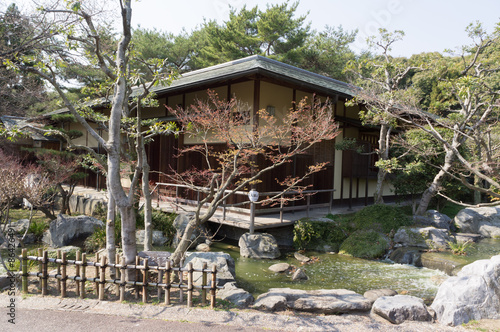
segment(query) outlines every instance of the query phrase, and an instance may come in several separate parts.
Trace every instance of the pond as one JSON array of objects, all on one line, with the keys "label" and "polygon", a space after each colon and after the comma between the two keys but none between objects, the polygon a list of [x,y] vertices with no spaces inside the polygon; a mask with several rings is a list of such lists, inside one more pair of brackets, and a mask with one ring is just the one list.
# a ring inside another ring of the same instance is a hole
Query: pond
[{"label": "pond", "polygon": [[[235,261],[236,269],[236,276],[239,286],[250,292],[255,296],[267,292],[269,288],[289,288],[309,290],[316,289],[331,289],[342,288],[352,290],[361,294],[370,289],[385,288],[391,288],[400,293],[412,295],[422,298],[429,298],[434,297],[441,282],[448,278],[443,272],[424,268],[418,268],[410,265],[394,264],[388,261],[372,261],[335,254],[309,252],[305,255],[317,257],[319,261],[301,266],[299,262],[293,257],[293,253],[285,253],[280,259],[272,260],[262,260],[240,257],[239,247],[219,242],[212,245],[212,251],[223,251],[229,253]],[[269,266],[281,262],[285,262],[305,270],[309,280],[296,282],[291,280],[290,276],[274,273],[268,270]]]}]

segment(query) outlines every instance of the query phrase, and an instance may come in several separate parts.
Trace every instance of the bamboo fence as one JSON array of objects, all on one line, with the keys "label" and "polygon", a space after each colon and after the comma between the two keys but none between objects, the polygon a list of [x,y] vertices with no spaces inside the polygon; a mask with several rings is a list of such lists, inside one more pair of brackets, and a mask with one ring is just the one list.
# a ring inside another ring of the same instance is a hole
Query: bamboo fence
[{"label": "bamboo fence", "polygon": [[[143,304],[148,302],[148,288],[156,289],[159,303],[164,290],[164,305],[171,305],[172,300],[171,296],[173,287],[179,289],[179,303],[183,302],[184,289],[187,293],[187,307],[193,307],[193,292],[196,288],[200,292],[202,306],[207,304],[207,291],[209,291],[211,308],[215,308],[217,284],[217,269],[214,264],[211,269],[207,269],[207,263],[203,263],[202,269],[194,269],[192,263],[188,263],[185,268],[171,267],[171,262],[167,260],[165,266],[150,266],[148,259],[137,256],[134,265],[126,264],[124,257],[116,256],[116,264],[107,263],[107,257],[96,255],[95,261],[88,261],[85,253],[77,252],[75,261],[67,259],[66,252],[57,251],[57,258],[48,258],[48,252],[38,248],[38,256],[27,256],[27,250],[23,249],[20,257],[22,264],[22,293],[28,293],[28,276],[39,278],[38,287],[43,297],[48,294],[48,278],[56,278],[56,288],[61,297],[67,297],[67,280],[73,280],[76,284],[75,294],[82,299],[86,297],[86,282],[94,283],[94,289],[99,300],[104,300],[106,284],[116,284],[116,292],[119,296],[119,301],[125,301],[126,286],[133,286],[135,290],[135,296],[137,300],[141,292]],[[28,261],[34,261],[38,263],[38,272],[28,272]],[[201,285],[194,284],[193,277],[194,272],[202,272]],[[75,276],[68,276],[68,265],[75,265]],[[158,274],[157,282],[150,282],[149,278],[152,271]],[[110,269],[115,269],[115,279],[106,279],[106,274],[110,275]],[[172,273],[178,273],[179,279],[177,283],[173,283]],[[55,274],[49,274],[49,264],[55,265]],[[135,281],[126,281],[126,275],[135,275]],[[88,271],[94,269],[94,277],[88,277]],[[187,272],[187,281],[183,278]],[[143,265],[139,264],[142,259]]]}]

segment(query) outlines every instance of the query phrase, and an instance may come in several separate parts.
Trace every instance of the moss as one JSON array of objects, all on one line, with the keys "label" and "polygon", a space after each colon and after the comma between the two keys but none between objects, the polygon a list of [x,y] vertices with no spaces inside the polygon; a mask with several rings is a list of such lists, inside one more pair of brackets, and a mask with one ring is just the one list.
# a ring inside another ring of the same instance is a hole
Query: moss
[{"label": "moss", "polygon": [[322,250],[326,246],[331,248],[328,250],[338,251],[341,243],[347,238],[348,232],[338,223],[333,221],[331,222],[317,221],[305,219],[302,219],[294,224],[294,247],[297,249],[301,249]]},{"label": "moss", "polygon": [[352,221],[357,230],[366,229],[372,229],[384,233],[390,233],[392,230],[397,231],[401,226],[410,226],[413,222],[411,217],[403,212],[400,208],[381,204],[378,204],[369,206],[357,212]]},{"label": "moss", "polygon": [[344,241],[340,247],[339,254],[342,254],[361,258],[365,258],[372,259],[381,257],[385,254],[388,243],[383,235],[373,230],[360,230],[355,232]]}]

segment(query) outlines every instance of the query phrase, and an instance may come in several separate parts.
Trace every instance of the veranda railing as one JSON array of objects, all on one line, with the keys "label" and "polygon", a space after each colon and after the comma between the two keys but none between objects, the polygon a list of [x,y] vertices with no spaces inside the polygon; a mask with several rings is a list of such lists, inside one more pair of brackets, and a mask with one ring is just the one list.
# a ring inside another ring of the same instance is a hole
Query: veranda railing
[{"label": "veranda railing", "polygon": [[[107,263],[107,257],[96,255],[94,262],[87,260],[87,255],[78,251],[75,260],[68,260],[66,252],[57,251],[57,258],[48,258],[48,252],[38,248],[38,256],[29,256],[24,248],[20,257],[22,264],[22,293],[28,293],[28,277],[39,277],[38,287],[42,295],[48,295],[48,282],[50,278],[56,279],[56,288],[61,297],[67,297],[67,280],[73,280],[76,284],[76,295],[83,299],[87,296],[86,291],[86,282],[95,283],[95,292],[100,300],[104,300],[106,284],[116,284],[116,291],[119,296],[119,301],[125,301],[126,285],[134,286],[136,299],[142,292],[142,303],[148,303],[148,288],[156,288],[159,303],[163,290],[165,294],[164,301],[165,305],[170,305],[172,288],[179,288],[179,302],[183,303],[183,291],[187,291],[187,307],[193,307],[193,291],[198,288],[201,298],[201,304],[206,305],[207,290],[210,292],[210,302],[211,308],[215,308],[217,284],[217,269],[214,264],[211,269],[207,269],[207,264],[203,262],[202,269],[194,269],[192,263],[188,263],[186,268],[172,267],[171,262],[167,260],[165,266],[150,266],[147,258],[136,257],[136,265],[125,264],[125,258],[117,255],[116,264]],[[28,272],[28,261],[38,262],[38,272]],[[193,277],[194,272],[202,273],[201,284],[194,284]],[[116,279],[107,279],[106,274],[111,268],[115,269]],[[127,270],[131,270],[135,277],[135,281],[126,281]],[[75,275],[69,276],[67,266],[75,265]],[[157,282],[149,281],[151,271],[157,272]],[[178,282],[174,283],[172,279],[172,272],[177,272],[179,276]],[[55,268],[55,273],[49,273],[49,263]],[[89,272],[93,272],[94,277],[89,277]],[[184,273],[187,273],[187,280],[184,280]]]}]

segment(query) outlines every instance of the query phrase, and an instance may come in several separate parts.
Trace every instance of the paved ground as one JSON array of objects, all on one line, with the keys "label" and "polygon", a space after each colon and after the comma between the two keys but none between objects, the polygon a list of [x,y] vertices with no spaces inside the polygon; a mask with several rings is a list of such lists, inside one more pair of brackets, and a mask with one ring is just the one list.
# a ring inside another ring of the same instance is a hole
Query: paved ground
[{"label": "paved ground", "polygon": [[[253,310],[228,310],[190,309],[183,306],[172,306],[128,304],[93,300],[65,299],[54,297],[29,296],[25,298],[19,297],[10,297],[5,294],[0,294],[0,331],[93,331],[122,331],[132,328],[141,331],[249,331],[345,331],[354,332],[373,331],[403,331],[407,332],[422,331],[468,331],[464,328],[443,326],[436,323],[406,322],[400,325],[392,325],[386,321],[373,318],[369,314],[331,315],[300,315],[290,312],[283,314],[266,313]],[[15,305],[15,324],[9,324],[9,311],[7,307],[12,300]]]}]

